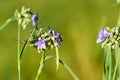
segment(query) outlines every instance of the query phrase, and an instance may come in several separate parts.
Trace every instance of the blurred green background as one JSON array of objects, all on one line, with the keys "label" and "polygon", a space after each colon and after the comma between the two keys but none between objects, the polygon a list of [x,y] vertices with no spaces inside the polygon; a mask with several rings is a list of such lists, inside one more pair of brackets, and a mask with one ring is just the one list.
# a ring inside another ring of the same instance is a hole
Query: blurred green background
[{"label": "blurred green background", "polygon": [[[46,30],[48,26],[52,26],[50,27],[63,35],[64,39],[60,48],[60,58],[68,64],[73,71],[77,74],[80,79],[81,80],[102,80],[103,70],[103,50],[100,45],[96,44],[96,41],[100,28],[106,26],[112,27],[116,25],[118,17],[118,13],[120,8],[119,6],[114,6],[112,5],[116,3],[116,0],[1,0],[0,3],[0,24],[1,24],[7,19],[12,16],[13,16],[15,10],[18,9],[20,10],[22,6],[29,7],[35,12],[38,11],[39,13],[39,18]],[[7,27],[0,31],[0,80],[17,80],[17,42],[14,40],[17,39],[17,24],[14,20],[14,22],[10,23]],[[28,46],[25,51],[22,60],[22,66],[21,64],[22,72],[22,80],[34,80],[39,64],[40,59],[41,55],[37,53],[37,50],[33,48]],[[49,60],[45,65],[40,80],[58,80],[57,76],[58,77],[62,80],[74,80],[71,76],[67,71],[62,65],[60,65],[59,72],[59,74],[56,74],[56,65],[54,60]],[[23,40],[27,38],[29,34],[29,30],[25,29],[27,30],[22,30],[22,36],[21,36]],[[54,50],[48,52],[49,55],[55,55]]]}]

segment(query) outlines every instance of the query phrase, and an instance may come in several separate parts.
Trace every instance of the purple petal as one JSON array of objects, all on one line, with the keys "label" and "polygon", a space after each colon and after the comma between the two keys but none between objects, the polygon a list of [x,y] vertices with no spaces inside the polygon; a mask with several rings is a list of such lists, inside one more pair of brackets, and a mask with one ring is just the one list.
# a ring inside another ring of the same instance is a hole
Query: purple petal
[{"label": "purple petal", "polygon": [[60,39],[56,38],[56,39],[58,46],[59,48],[60,46],[60,41],[61,43]]},{"label": "purple petal", "polygon": [[44,44],[40,46],[44,49],[46,49],[46,45]]},{"label": "purple petal", "polygon": [[46,49],[45,40],[46,39],[42,39],[38,41],[35,43],[35,46],[39,46],[43,49]]},{"label": "purple petal", "polygon": [[105,40],[106,39],[100,39],[98,38],[96,42],[97,43],[99,43]]},{"label": "purple petal", "polygon": [[51,33],[54,37],[57,43],[58,47],[60,47],[60,44],[62,40],[60,39],[62,39],[60,35],[60,34],[53,30],[51,30]]},{"label": "purple petal", "polygon": [[107,31],[104,27],[102,30],[102,33],[101,33],[103,37],[107,37],[111,35],[111,34],[112,33],[108,32]]},{"label": "purple petal", "polygon": [[58,35],[60,34],[53,30],[51,31],[52,35],[56,38],[59,38],[60,35]]},{"label": "purple petal", "polygon": [[38,12],[37,12],[33,15],[32,20],[32,25],[35,26],[35,25],[38,21]]},{"label": "purple petal", "polygon": [[112,33],[107,31],[105,28],[102,28],[100,31],[98,36],[99,36],[96,42],[97,43],[99,43],[103,41],[108,37],[111,35],[112,35]]}]

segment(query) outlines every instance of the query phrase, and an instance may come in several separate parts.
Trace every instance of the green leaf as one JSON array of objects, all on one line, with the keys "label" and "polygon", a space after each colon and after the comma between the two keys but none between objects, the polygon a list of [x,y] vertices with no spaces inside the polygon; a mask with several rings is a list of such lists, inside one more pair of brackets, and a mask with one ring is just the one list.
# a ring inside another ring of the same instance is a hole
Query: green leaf
[{"label": "green leaf", "polygon": [[111,80],[111,76],[112,66],[112,61],[111,54],[112,56],[111,51],[111,45],[106,45],[105,48],[105,64],[104,62],[105,66],[105,70],[106,74],[105,72],[107,80]]},{"label": "green leaf", "polygon": [[0,30],[1,30],[7,26],[11,21],[15,20],[15,17],[12,17],[7,20],[1,25],[0,26]]},{"label": "green leaf", "polygon": [[[79,80],[79,79],[76,74],[72,71],[66,63],[59,59],[59,61],[68,71],[72,76],[74,79],[75,80]],[[58,59],[54,56],[46,56],[45,59],[45,61],[49,59],[56,59],[54,60]]]},{"label": "green leaf", "polygon": [[[118,72],[118,73],[120,77],[120,61],[119,63],[120,57],[120,48],[118,47],[116,47],[115,50],[115,64],[116,62],[115,67],[113,76],[113,80],[115,80],[116,74]],[[117,80],[119,80],[118,78]],[[118,71],[117,71],[117,70],[118,70]]]},{"label": "green leaf", "polygon": [[112,77],[111,73],[112,69],[112,57],[111,50],[111,46],[108,46],[108,50],[107,55],[108,53],[108,59],[109,71],[109,80],[111,80],[111,75]]},{"label": "green leaf", "polygon": [[116,64],[118,59],[118,73],[120,77],[120,61],[119,63],[120,59],[120,48],[116,48],[115,52],[115,56],[116,62]]},{"label": "green leaf", "polygon": [[25,48],[26,48],[28,41],[29,40],[25,41],[25,42],[21,50],[20,55],[20,60],[22,58],[22,54],[23,54]]}]

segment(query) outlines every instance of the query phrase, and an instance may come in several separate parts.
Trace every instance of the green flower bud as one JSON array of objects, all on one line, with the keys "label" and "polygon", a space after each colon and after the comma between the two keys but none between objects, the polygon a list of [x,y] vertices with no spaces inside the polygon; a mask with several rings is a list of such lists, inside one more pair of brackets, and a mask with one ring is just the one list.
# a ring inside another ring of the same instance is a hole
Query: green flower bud
[{"label": "green flower bud", "polygon": [[30,21],[31,23],[32,19],[31,21],[32,13],[30,8],[28,8],[22,7],[21,12],[18,12],[18,10],[15,11],[14,16],[15,16],[17,21],[18,21],[18,24],[22,26],[24,30],[26,28]]}]

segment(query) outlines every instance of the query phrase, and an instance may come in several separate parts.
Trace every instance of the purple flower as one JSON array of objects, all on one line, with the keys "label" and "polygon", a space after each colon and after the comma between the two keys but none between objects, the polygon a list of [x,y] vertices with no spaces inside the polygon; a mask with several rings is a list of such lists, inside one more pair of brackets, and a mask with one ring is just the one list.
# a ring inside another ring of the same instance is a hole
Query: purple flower
[{"label": "purple flower", "polygon": [[96,42],[97,43],[99,43],[105,40],[108,36],[112,35],[112,33],[110,32],[106,32],[108,31],[104,28],[103,27],[100,31],[98,36],[99,36]]},{"label": "purple flower", "polygon": [[32,17],[32,25],[35,26],[35,25],[38,21],[38,12],[36,12]]},{"label": "purple flower", "polygon": [[58,47],[60,47],[60,43],[62,40],[62,39],[61,35],[53,30],[51,30],[51,33],[54,37],[57,43]]},{"label": "purple flower", "polygon": [[38,41],[35,43],[35,46],[39,46],[43,49],[46,49],[45,39],[42,39]]}]

